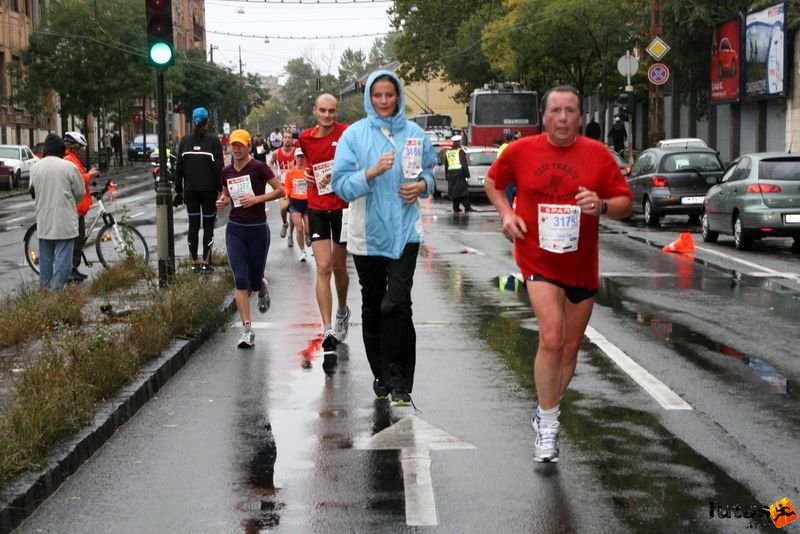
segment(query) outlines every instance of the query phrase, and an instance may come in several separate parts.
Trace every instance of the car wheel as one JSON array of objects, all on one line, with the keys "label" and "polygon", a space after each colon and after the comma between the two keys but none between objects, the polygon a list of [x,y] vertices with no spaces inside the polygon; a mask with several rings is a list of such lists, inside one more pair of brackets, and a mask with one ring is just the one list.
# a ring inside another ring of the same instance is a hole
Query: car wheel
[{"label": "car wheel", "polygon": [[701,234],[704,242],[715,243],[718,238],[718,232],[715,232],[710,229],[707,213],[703,212],[701,219]]},{"label": "car wheel", "polygon": [[701,215],[699,214],[693,214],[689,215],[689,224],[696,225],[700,223],[701,221]]},{"label": "car wheel", "polygon": [[791,249],[793,254],[800,254],[800,237],[794,237],[794,239],[793,244]]},{"label": "car wheel", "polygon": [[21,171],[19,168],[15,174],[15,177],[13,187],[16,188],[20,186],[21,182]]},{"label": "car wheel", "polygon": [[653,227],[658,226],[659,220],[659,216],[655,212],[653,208],[652,203],[648,197],[644,202],[643,210],[645,223],[649,226]]},{"label": "car wheel", "polygon": [[736,250],[749,250],[752,246],[753,238],[743,227],[741,219],[737,213],[734,218],[733,229],[733,233]]}]

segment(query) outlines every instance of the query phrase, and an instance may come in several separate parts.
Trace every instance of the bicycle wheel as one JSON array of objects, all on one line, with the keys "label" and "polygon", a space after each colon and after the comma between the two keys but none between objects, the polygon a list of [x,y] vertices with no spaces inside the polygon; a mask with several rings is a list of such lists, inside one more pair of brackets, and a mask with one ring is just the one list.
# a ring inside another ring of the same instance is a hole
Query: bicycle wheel
[{"label": "bicycle wheel", "polygon": [[40,257],[39,248],[39,241],[37,228],[37,224],[35,222],[26,232],[24,239],[24,248],[26,260],[28,264],[36,274],[39,274],[39,261]]},{"label": "bicycle wheel", "polygon": [[138,258],[147,263],[149,259],[149,253],[146,241],[137,229],[130,225],[122,223],[104,225],[98,234],[95,242],[98,258],[104,267],[108,268],[130,258]]}]

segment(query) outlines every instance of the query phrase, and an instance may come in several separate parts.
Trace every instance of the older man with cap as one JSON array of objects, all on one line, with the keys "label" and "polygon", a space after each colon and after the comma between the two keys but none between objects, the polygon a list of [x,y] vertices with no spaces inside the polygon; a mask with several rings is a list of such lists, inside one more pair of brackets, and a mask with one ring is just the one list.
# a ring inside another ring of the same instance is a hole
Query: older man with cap
[{"label": "older man with cap", "polygon": [[451,138],[452,143],[452,147],[444,152],[443,163],[445,167],[445,173],[448,184],[448,196],[452,199],[454,212],[460,213],[460,205],[464,206],[466,212],[476,211],[470,206],[468,187],[468,180],[470,176],[467,155],[461,146],[462,136],[456,135]]},{"label": "older man with cap", "polygon": [[[175,196],[172,205],[176,207],[185,202],[189,221],[188,242],[193,272],[211,273],[211,255],[216,214],[216,200],[222,189],[221,182],[221,175],[224,164],[221,142],[216,135],[207,131],[209,118],[208,110],[200,106],[193,111],[192,118],[194,129],[192,133],[186,135],[180,140],[174,177],[175,183]],[[198,241],[201,224],[203,229],[203,242],[202,257],[198,259]]]},{"label": "older man with cap", "polygon": [[65,143],[58,135],[49,134],[44,141],[43,158],[31,169],[30,190],[34,200],[40,255],[39,262],[40,280],[41,286],[56,290],[62,289],[68,280],[72,269],[72,254],[75,240],[78,236],[78,214],[75,206],[85,195],[85,185],[80,173],[75,165],[63,159],[66,149]]}]

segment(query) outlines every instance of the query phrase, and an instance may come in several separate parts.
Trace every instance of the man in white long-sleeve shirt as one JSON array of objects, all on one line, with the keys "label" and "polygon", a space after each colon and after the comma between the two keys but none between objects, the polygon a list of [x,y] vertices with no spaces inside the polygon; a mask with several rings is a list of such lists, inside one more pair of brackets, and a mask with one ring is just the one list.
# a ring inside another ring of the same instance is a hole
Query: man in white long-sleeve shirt
[{"label": "man in white long-sleeve shirt", "polygon": [[30,190],[35,200],[35,209],[39,242],[39,257],[40,285],[55,290],[61,290],[69,278],[72,268],[72,255],[74,242],[79,233],[77,212],[75,206],[85,195],[85,185],[77,168],[71,163],[63,159],[66,148],[62,138],[54,134],[49,134],[45,140],[43,151],[44,158],[31,168]]}]

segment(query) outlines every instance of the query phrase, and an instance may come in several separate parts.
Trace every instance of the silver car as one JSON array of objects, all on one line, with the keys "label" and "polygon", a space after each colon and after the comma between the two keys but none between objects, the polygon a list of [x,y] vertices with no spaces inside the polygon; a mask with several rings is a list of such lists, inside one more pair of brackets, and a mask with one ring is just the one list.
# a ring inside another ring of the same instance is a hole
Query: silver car
[{"label": "silver car", "polygon": [[[485,178],[489,168],[497,157],[497,147],[466,146],[461,148],[466,152],[470,174],[468,182],[469,195],[485,195],[484,184]],[[438,159],[439,161],[434,170],[434,197],[438,198],[443,195],[447,195],[448,187],[444,165],[444,152],[450,147],[440,150]]]},{"label": "silver car", "polygon": [[11,189],[22,186],[26,186],[29,183],[30,171],[32,167],[38,160],[28,146],[24,145],[0,145],[0,161],[4,165],[9,167],[13,170],[10,175],[8,184],[1,184]]},{"label": "silver car", "polygon": [[720,233],[733,235],[736,249],[743,250],[750,249],[754,240],[772,236],[794,238],[792,251],[800,254],[800,155],[782,152],[748,154],[740,157],[731,164],[718,183],[709,189],[704,199],[701,223],[703,240],[707,242],[716,242]]}]

